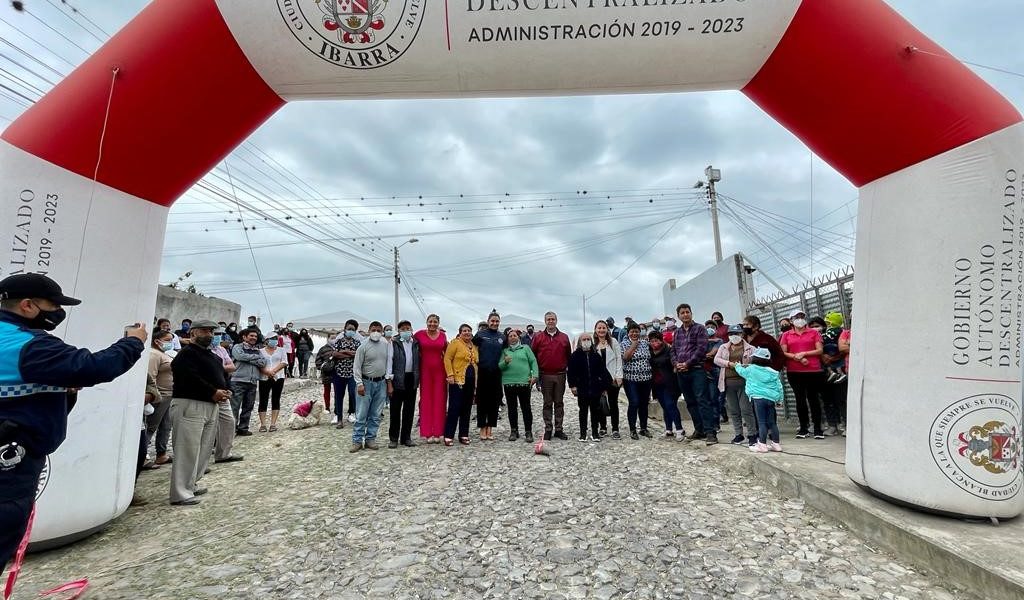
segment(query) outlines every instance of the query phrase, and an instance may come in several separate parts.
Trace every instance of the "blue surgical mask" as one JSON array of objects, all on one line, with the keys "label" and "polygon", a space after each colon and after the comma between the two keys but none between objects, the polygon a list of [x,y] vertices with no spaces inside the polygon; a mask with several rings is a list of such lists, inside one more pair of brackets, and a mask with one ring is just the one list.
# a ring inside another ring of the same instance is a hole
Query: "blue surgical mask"
[{"label": "blue surgical mask", "polygon": [[412,336],[412,332],[410,331],[401,331],[399,335],[402,342],[403,341],[407,341],[411,340]]},{"label": "blue surgical mask", "polygon": [[713,336],[717,333],[715,328],[708,327],[706,330],[708,336]]},{"label": "blue surgical mask", "polygon": [[392,337],[393,333],[393,330],[391,329],[385,329],[384,332],[384,336],[388,337]]},{"label": "blue surgical mask", "polygon": [[352,330],[346,330],[344,335],[348,338],[353,339],[356,337],[356,331]]},{"label": "blue surgical mask", "polygon": [[267,346],[271,348],[276,348],[278,344],[278,340],[268,340],[267,342]]},{"label": "blue surgical mask", "polygon": [[212,343],[215,344],[219,344],[221,343],[223,338],[222,335],[217,334],[213,336],[213,340]]},{"label": "blue surgical mask", "polygon": [[166,342],[162,343],[161,348],[164,353],[169,352],[173,350],[173,343],[171,342]]}]

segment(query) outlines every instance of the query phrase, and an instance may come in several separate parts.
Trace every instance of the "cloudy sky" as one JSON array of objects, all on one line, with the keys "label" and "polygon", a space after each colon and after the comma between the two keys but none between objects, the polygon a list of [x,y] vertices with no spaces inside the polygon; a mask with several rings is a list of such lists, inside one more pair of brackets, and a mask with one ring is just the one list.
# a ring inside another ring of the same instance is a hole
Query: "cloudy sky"
[{"label": "cloudy sky", "polygon": [[[663,312],[661,289],[667,279],[687,280],[714,264],[710,217],[694,184],[709,163],[723,170],[719,191],[726,199],[721,231],[725,253],[742,252],[774,279],[788,286],[852,263],[857,190],[738,92],[524,99],[310,102],[289,104],[172,209],[160,279],[169,283],[188,271],[200,291],[239,302],[245,310],[280,322],[344,309],[389,322],[392,318],[391,248],[415,236],[420,241],[400,249],[408,288],[401,291],[402,316],[421,324],[421,310],[439,313],[447,325],[480,319],[491,309],[539,318],[545,310],[557,310],[568,328],[581,326],[583,297],[587,297],[587,317],[628,314],[645,319]],[[144,0],[69,3],[80,11],[71,18],[58,7],[62,0],[26,0],[27,14],[0,7],[4,85],[34,99],[145,6]],[[962,59],[1024,74],[1020,0],[893,0],[889,3],[932,38]],[[261,209],[261,216],[244,213],[265,289],[264,300],[238,215],[231,211],[229,172],[241,202]],[[975,70],[1020,107],[1024,107],[1024,77],[980,68]],[[0,98],[0,124],[5,125],[25,109],[25,101],[7,90]],[[378,122],[374,136],[359,140],[340,134],[346,123]],[[784,261],[743,232],[735,218],[749,222]],[[18,52],[16,47],[50,66],[47,70]],[[757,219],[755,210],[767,210],[778,215]],[[757,277],[760,294],[773,288]],[[331,250],[311,241],[330,239]],[[701,317],[716,307],[696,307]],[[263,217],[276,217],[289,231]]]}]

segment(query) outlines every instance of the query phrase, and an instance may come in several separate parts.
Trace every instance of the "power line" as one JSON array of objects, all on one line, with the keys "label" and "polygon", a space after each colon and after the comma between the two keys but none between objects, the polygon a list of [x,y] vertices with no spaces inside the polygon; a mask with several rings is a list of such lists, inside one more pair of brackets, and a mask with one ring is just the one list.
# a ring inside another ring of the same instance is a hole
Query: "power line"
[{"label": "power line", "polygon": [[586,298],[588,301],[594,298],[606,289],[621,277],[624,273],[630,269],[642,258],[647,254],[659,243],[660,243],[675,226],[685,215],[685,213],[670,223],[669,227],[643,252],[639,255],[625,268],[598,290]]},{"label": "power line", "polygon": [[[266,290],[263,284],[258,262],[256,258],[255,253],[252,247],[247,228],[245,228],[243,222],[243,230],[245,234],[246,241],[249,246],[250,254],[259,285],[261,291],[267,307],[268,313],[272,321],[274,321],[273,313]],[[227,159],[224,164],[231,190],[236,202],[239,203],[235,190]]]},{"label": "power line", "polygon": [[111,36],[78,10],[76,7],[72,6],[65,0],[61,0],[61,4],[57,4],[54,0],[46,0],[51,6],[85,31],[102,44],[106,41],[93,31],[85,26],[71,15],[60,8],[64,6],[71,10],[73,14],[80,16],[84,18],[103,34],[107,39]]}]

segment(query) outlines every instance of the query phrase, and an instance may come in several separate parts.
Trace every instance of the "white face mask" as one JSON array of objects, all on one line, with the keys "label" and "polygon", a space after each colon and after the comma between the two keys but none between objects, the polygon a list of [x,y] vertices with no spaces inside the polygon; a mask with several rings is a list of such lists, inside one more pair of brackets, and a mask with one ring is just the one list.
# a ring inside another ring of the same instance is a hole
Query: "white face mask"
[{"label": "white face mask", "polygon": [[592,347],[592,341],[588,340],[585,340],[580,342],[580,348],[585,351],[589,351]]},{"label": "white face mask", "polygon": [[376,342],[380,341],[382,338],[382,333],[378,331],[374,331],[369,334],[369,337],[371,341]]},{"label": "white face mask", "polygon": [[739,335],[735,335],[735,334],[729,336],[729,340],[731,344],[735,345],[739,345],[741,343],[742,339],[743,338]]},{"label": "white face mask", "polygon": [[806,327],[807,323],[807,320],[803,318],[797,318],[791,321],[795,328],[802,328]]}]

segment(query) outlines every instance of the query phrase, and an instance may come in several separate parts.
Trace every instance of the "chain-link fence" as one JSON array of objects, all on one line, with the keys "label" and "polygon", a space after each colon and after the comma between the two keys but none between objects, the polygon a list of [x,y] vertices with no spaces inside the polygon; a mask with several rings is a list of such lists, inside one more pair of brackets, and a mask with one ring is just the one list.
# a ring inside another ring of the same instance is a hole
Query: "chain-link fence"
[{"label": "chain-link fence", "polygon": [[[755,302],[749,307],[748,314],[755,315],[760,319],[763,331],[778,338],[781,334],[779,327],[779,320],[787,317],[799,308],[810,318],[817,316],[823,317],[830,312],[838,312],[843,315],[849,328],[853,296],[853,267],[845,269],[811,281],[804,287],[795,289],[790,293],[778,293]],[[785,404],[782,418],[789,419],[796,417],[796,408],[792,391],[784,376]]]}]

